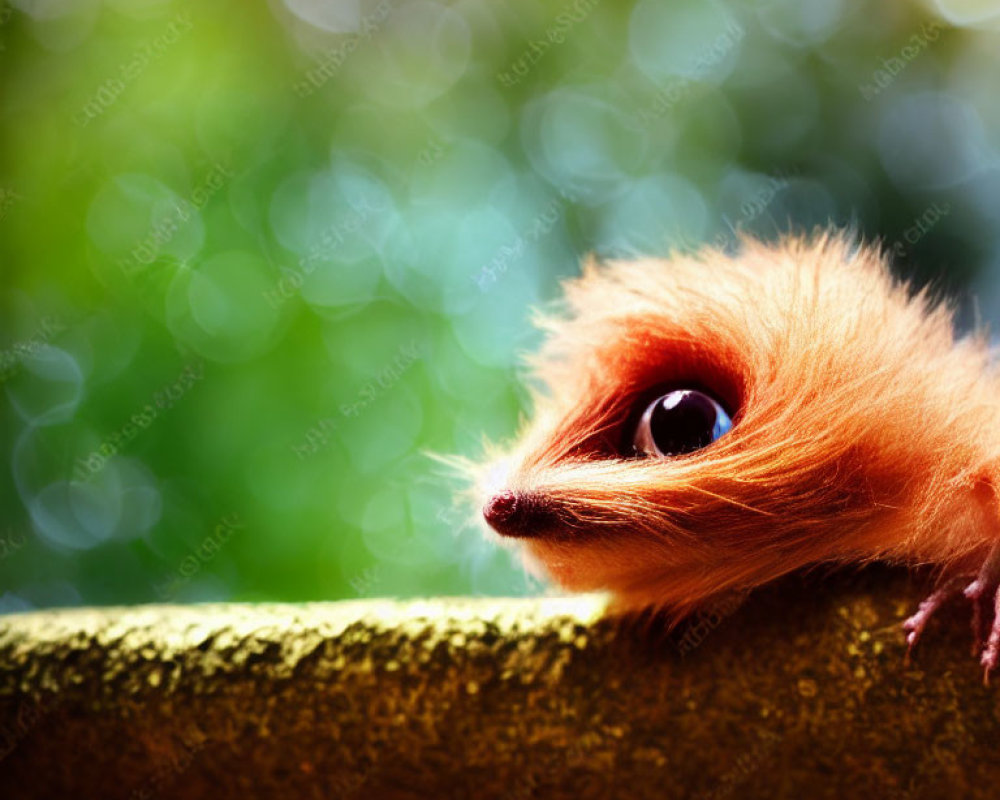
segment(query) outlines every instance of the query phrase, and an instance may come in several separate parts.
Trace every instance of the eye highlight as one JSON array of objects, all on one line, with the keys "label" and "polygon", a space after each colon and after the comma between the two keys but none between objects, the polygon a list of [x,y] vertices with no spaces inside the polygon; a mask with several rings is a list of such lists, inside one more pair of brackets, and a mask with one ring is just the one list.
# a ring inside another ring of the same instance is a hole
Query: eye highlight
[{"label": "eye highlight", "polygon": [[704,447],[719,438],[731,429],[732,423],[730,416],[716,400],[701,391],[690,389],[670,391],[654,400],[645,410],[638,423],[633,440],[633,447],[637,452],[653,456],[672,456],[685,454]]}]

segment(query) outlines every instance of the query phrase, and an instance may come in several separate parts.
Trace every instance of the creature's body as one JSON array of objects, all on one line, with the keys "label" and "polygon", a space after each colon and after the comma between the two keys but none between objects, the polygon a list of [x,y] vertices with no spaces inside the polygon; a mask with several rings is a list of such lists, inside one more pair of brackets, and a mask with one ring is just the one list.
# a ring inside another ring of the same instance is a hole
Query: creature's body
[{"label": "creature's body", "polygon": [[954,338],[951,311],[892,279],[880,253],[825,235],[814,240],[789,239],[774,247],[748,241],[735,257],[709,249],[692,256],[586,265],[583,276],[565,285],[565,313],[541,320],[549,335],[533,365],[546,390],[536,393],[534,416],[509,451],[492,454],[479,475],[486,519],[499,533],[522,540],[529,556],[568,590],[609,590],[620,611],[655,606],[678,618],[720,594],[752,588],[808,564],[883,561],[940,566],[942,586],[907,623],[911,646],[940,602],[965,588],[976,609],[977,641],[987,673],[1000,662],[1000,529],[1000,375],[991,365],[984,337]]}]

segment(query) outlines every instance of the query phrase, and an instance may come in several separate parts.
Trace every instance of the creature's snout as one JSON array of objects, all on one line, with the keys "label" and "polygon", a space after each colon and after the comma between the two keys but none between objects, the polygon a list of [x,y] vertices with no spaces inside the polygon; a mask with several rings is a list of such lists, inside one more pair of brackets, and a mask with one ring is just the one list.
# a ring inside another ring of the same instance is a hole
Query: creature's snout
[{"label": "creature's snout", "polygon": [[510,490],[503,490],[492,496],[484,505],[483,514],[486,521],[496,532],[504,536],[520,538],[530,538],[541,533],[555,523],[556,519],[552,502],[543,495],[537,493],[517,492]]}]

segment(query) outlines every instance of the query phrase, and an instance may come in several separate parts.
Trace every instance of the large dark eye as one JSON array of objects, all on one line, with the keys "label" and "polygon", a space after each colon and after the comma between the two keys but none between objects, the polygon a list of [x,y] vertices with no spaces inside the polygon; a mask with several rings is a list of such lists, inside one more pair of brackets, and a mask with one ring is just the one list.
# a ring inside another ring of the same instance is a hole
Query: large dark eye
[{"label": "large dark eye", "polygon": [[706,446],[730,430],[732,423],[730,416],[716,400],[698,390],[675,390],[667,393],[658,398],[647,407],[638,424],[633,442],[636,451],[657,456],[668,456],[684,454]]}]

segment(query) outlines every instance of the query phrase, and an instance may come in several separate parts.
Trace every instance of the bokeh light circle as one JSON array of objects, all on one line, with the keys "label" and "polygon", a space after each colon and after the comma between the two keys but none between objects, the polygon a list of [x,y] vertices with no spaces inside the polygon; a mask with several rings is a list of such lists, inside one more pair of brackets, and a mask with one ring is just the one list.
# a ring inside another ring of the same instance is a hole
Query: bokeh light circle
[{"label": "bokeh light circle", "polygon": [[208,258],[194,267],[179,270],[170,285],[166,300],[167,323],[172,333],[194,351],[208,359],[229,362],[242,361],[261,354],[273,344],[280,316],[278,303],[273,294],[277,290],[278,278],[257,254],[241,251],[228,251]]}]

